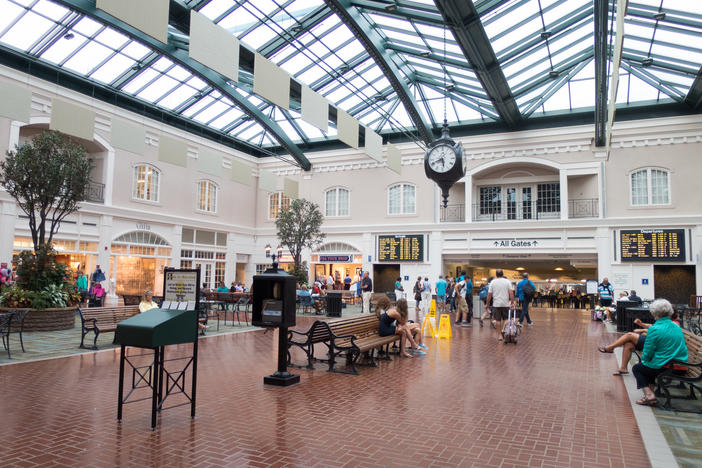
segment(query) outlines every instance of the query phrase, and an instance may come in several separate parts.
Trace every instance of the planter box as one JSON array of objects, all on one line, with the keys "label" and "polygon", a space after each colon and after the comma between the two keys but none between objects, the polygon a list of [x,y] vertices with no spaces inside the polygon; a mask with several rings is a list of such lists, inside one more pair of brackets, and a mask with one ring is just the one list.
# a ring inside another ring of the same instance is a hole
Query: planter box
[{"label": "planter box", "polygon": [[[75,319],[77,307],[47,309],[39,310],[31,309],[25,318],[24,327],[24,331],[50,331],[71,329],[75,327]],[[0,312],[6,312],[10,310],[9,308],[0,308]]]}]

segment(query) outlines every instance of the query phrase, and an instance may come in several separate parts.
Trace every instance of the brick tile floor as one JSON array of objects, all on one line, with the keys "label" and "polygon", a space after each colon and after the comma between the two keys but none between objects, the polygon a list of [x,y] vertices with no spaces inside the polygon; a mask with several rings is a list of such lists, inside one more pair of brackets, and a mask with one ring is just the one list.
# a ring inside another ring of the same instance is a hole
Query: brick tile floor
[{"label": "brick tile floor", "polygon": [[[201,341],[197,417],[191,421],[187,407],[175,408],[161,413],[157,430],[150,430],[149,401],[126,405],[122,424],[116,422],[118,352],[104,352],[0,367],[0,437],[3,442],[0,466],[188,466],[205,467],[236,466],[375,467],[379,466],[486,467],[646,467],[650,465],[621,379],[612,378],[612,360],[603,360],[595,347],[606,339],[601,323],[591,322],[586,311],[537,309],[531,314],[537,325],[524,331],[517,346],[497,343],[490,328],[456,328],[452,341],[428,339],[428,356],[382,362],[378,368],[362,368],[360,376],[326,373],[321,363],[315,371],[300,370],[301,384],[287,388],[263,387],[263,376],[275,370],[277,334],[258,332],[221,335]],[[168,352],[171,357],[188,351],[184,345]]]}]

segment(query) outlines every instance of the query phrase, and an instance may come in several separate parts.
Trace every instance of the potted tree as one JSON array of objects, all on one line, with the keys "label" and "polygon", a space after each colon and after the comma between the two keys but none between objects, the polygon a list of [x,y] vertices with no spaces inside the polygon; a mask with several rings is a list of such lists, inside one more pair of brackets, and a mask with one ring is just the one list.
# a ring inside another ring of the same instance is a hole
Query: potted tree
[{"label": "potted tree", "polygon": [[25,330],[45,330],[66,329],[74,327],[75,308],[81,299],[72,281],[73,274],[69,267],[56,261],[56,254],[51,244],[54,236],[59,230],[62,221],[77,210],[81,201],[85,200],[90,176],[90,166],[85,149],[58,132],[44,131],[13,151],[8,151],[6,159],[0,162],[0,183],[15,200],[28,219],[34,250],[22,252],[18,260],[16,285],[3,289],[0,299],[0,308],[27,308],[31,309],[25,320]]}]

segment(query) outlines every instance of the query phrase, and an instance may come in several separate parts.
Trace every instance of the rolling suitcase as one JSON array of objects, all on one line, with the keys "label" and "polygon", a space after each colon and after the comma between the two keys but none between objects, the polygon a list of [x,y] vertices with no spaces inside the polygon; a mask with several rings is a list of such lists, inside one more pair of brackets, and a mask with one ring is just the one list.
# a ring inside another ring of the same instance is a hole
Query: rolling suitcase
[{"label": "rolling suitcase", "polygon": [[508,318],[507,322],[504,327],[502,332],[503,338],[504,343],[512,343],[517,344],[517,338],[519,334],[519,328],[516,321],[516,310],[510,308],[508,314]]}]

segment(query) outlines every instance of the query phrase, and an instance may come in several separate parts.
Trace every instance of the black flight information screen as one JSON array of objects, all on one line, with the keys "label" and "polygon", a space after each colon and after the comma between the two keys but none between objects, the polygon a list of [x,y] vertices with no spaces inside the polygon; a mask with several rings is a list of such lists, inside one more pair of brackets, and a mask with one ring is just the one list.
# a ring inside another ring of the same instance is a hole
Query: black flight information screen
[{"label": "black flight information screen", "polygon": [[685,261],[685,236],[684,229],[645,229],[641,230],[620,230],[621,257],[622,261]]},{"label": "black flight information screen", "polygon": [[378,261],[413,262],[424,262],[424,256],[423,249],[424,235],[378,235]]}]

